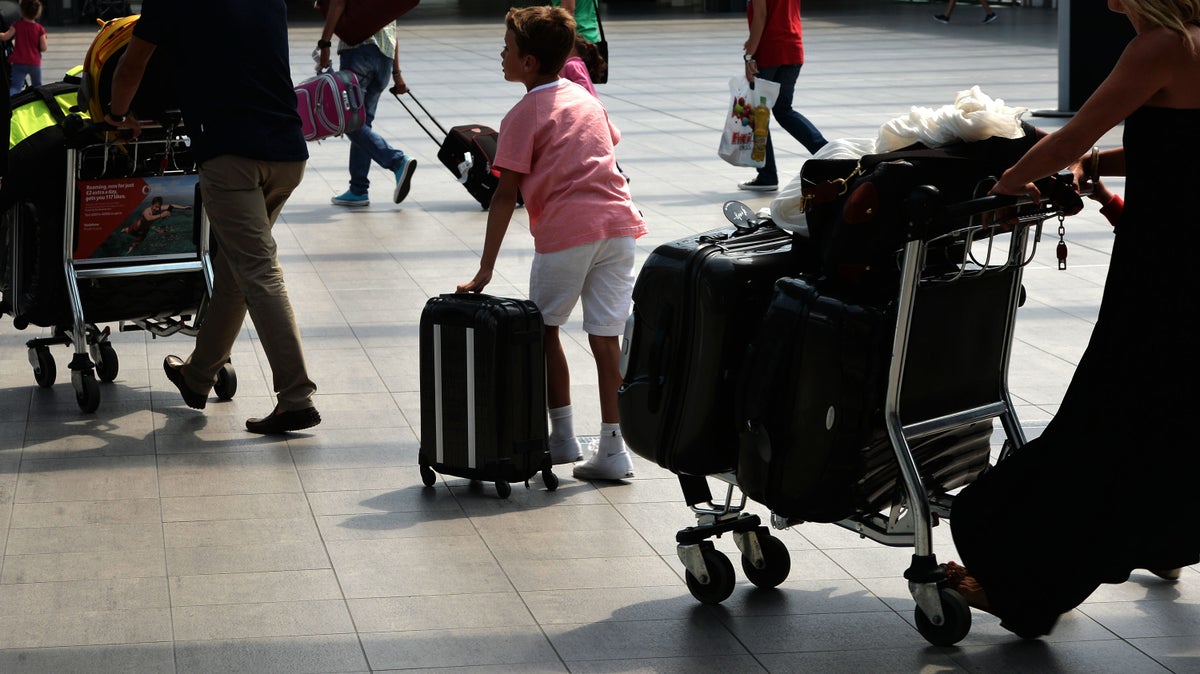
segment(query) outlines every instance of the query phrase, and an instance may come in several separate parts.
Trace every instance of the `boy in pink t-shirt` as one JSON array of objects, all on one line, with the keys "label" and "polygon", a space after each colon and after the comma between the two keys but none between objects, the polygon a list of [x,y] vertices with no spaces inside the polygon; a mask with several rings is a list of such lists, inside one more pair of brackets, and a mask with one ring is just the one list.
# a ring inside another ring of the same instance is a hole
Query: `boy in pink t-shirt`
[{"label": "boy in pink t-shirt", "polygon": [[584,323],[597,368],[602,423],[599,444],[588,461],[574,467],[576,478],[616,480],[633,476],[632,461],[621,436],[616,394],[621,381],[619,339],[631,309],[635,239],[646,233],[645,225],[615,164],[614,147],[620,137],[599,100],[583,89],[557,76],[572,49],[575,25],[570,13],[558,7],[535,6],[509,10],[506,21],[505,47],[501,54],[505,80],[523,83],[528,92],[502,120],[493,168],[499,170],[499,183],[491,201],[480,268],[472,280],[457,287],[459,292],[480,292],[491,280],[500,247],[514,211],[518,192],[523,196],[535,249],[530,276],[530,297],[544,317],[551,456],[555,463],[578,462],[583,456],[573,430],[569,370],[558,331],[582,299]]}]

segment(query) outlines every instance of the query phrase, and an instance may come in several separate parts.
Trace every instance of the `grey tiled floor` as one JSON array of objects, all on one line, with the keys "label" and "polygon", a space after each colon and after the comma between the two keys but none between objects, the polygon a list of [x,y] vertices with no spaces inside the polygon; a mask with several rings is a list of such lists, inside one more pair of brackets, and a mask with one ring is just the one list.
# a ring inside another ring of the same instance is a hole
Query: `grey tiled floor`
[{"label": "grey tiled floor", "polygon": [[[140,332],[114,335],[122,370],[94,415],[80,415],[65,377],[49,390],[34,386],[23,342],[39,332],[0,328],[0,672],[359,672],[409,669],[499,672],[887,671],[1200,672],[1200,578],[1193,567],[1174,585],[1138,573],[1126,584],[1103,587],[1044,640],[1022,643],[983,613],[957,648],[931,648],[912,627],[912,601],[901,575],[911,551],[883,547],[826,524],[777,532],[793,553],[791,577],[776,591],[756,591],[744,579],[720,607],[700,607],[685,590],[673,533],[694,522],[670,473],[637,458],[637,479],[615,484],[579,483],[561,468],[558,492],[518,486],[508,501],[449,476],[423,490],[417,470],[419,419],[417,323],[424,301],[474,274],[486,216],[435,159],[436,148],[393,100],[382,101],[376,128],[420,161],[408,200],[390,203],[390,175],[376,168],[371,207],[354,213],[330,207],[328,198],[346,187],[344,139],[314,144],[305,180],[275,228],[325,421],[320,427],[284,438],[250,436],[241,424],[272,406],[269,375],[253,326],[247,326],[234,352],[241,387],[235,400],[190,411],[160,373],[163,355],[189,351],[188,338],[150,339]],[[923,3],[806,1],[807,64],[798,84],[798,106],[831,138],[873,136],[879,125],[917,105],[938,107],[972,84],[1016,107],[1057,108],[1056,29],[1052,10],[1000,7],[1001,20],[987,27],[969,21],[935,24]],[[739,73],[744,18],[675,11],[608,17],[613,81],[599,89],[624,137],[618,154],[651,231],[638,245],[641,260],[658,244],[724,224],[719,205],[732,197],[763,207],[770,198],[733,189],[750,172],[725,165],[715,154],[728,78]],[[1043,247],[1025,276],[1030,299],[1019,315],[1010,385],[1031,435],[1053,414],[1094,320],[1112,238],[1092,203],[1067,225],[1071,266],[1057,272],[1051,245]],[[401,23],[403,70],[412,89],[444,124],[479,122],[494,125],[523,91],[499,76],[500,18],[460,18],[430,0]],[[566,329],[580,433],[596,433],[597,406],[587,342],[577,321]],[[517,212],[490,292],[523,296],[532,249],[524,214]],[[91,30],[52,28],[47,73],[82,61]],[[292,30],[294,76],[304,78],[317,26],[297,23]],[[780,164],[789,178],[807,156],[791,138],[777,137]],[[955,558],[947,529],[934,530],[939,558]],[[1061,122],[1040,116],[1030,121],[1049,129]],[[1070,515],[1046,513],[1069,528]],[[64,372],[67,348],[54,351]]]}]

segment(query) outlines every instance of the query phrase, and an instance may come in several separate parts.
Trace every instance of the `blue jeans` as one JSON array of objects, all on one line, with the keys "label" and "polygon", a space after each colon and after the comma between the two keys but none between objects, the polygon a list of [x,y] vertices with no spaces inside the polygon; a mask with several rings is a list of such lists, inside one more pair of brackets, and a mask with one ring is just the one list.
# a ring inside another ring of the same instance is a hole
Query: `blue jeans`
[{"label": "blue jeans", "polygon": [[24,87],[27,74],[30,80],[30,87],[42,86],[41,70],[41,66],[34,65],[14,64],[11,64],[12,77],[9,95],[12,96],[18,94]]},{"label": "blue jeans", "polygon": [[371,42],[340,53],[340,69],[354,71],[364,89],[365,125],[347,135],[351,142],[349,158],[350,191],[358,195],[367,194],[370,182],[368,176],[372,161],[391,171],[398,169],[405,158],[404,152],[391,147],[382,137],[373,131],[372,124],[381,95],[391,84],[393,60],[390,56],[384,54]]},{"label": "blue jeans", "polygon": [[[816,152],[828,142],[817,128],[805,117],[792,108],[796,82],[802,65],[795,64],[761,68],[757,76],[770,81],[779,83],[780,91],[772,109],[773,116],[780,126],[805,147],[810,154]],[[771,133],[768,132],[765,165],[758,170],[758,182],[773,184],[778,184],[778,175]]]}]

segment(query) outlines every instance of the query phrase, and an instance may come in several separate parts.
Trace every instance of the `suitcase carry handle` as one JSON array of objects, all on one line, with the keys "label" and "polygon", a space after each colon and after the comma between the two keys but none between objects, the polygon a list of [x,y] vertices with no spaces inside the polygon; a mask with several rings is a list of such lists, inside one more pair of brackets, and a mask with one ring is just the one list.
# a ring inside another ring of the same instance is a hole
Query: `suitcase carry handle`
[{"label": "suitcase carry handle", "polygon": [[[394,86],[388,90],[404,108],[425,133],[441,148],[442,143],[440,139],[434,135],[403,100]],[[410,89],[407,93],[420,108],[441,133],[444,139],[448,132],[414,95]]]}]

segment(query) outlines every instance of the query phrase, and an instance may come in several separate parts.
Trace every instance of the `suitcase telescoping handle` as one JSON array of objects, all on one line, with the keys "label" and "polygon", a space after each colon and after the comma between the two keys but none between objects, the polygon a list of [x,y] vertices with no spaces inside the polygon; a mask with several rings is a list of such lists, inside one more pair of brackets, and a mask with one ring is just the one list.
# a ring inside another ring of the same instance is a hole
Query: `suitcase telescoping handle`
[{"label": "suitcase telescoping handle", "polygon": [[[388,90],[404,108],[425,133],[441,148],[442,140],[434,135],[403,100],[395,87]],[[441,133],[444,139],[448,132],[414,95],[410,89],[407,93],[420,108],[434,125]]]}]

